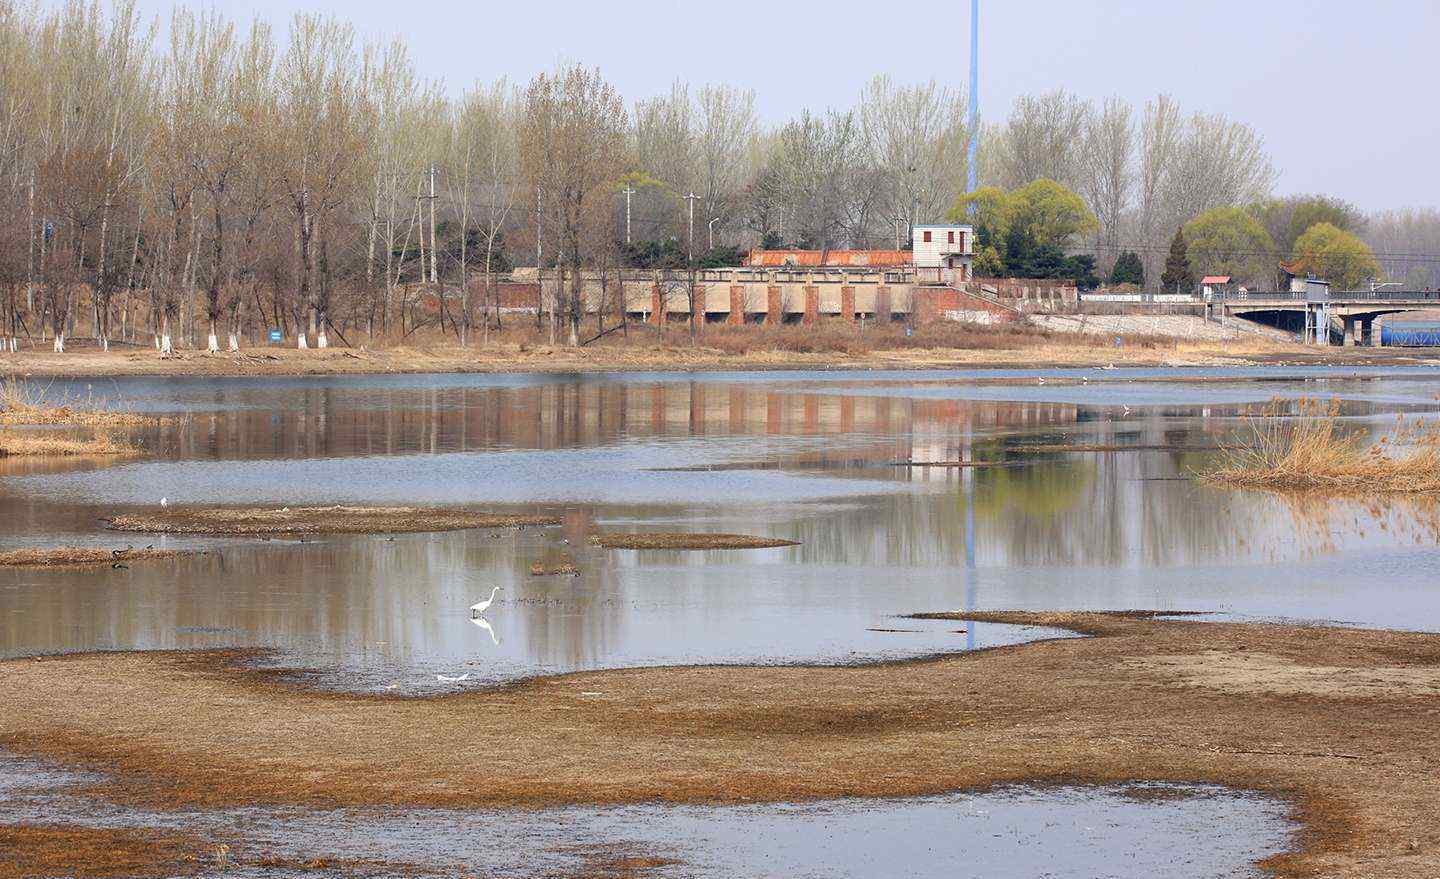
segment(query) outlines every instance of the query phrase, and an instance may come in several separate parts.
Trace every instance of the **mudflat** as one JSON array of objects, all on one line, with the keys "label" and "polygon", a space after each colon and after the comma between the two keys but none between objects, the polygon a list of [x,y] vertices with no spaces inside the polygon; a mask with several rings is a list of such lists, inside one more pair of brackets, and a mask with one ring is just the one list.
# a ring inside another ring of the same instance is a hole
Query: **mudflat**
[{"label": "mudflat", "polygon": [[997,613],[927,617],[1063,627],[1089,636],[895,664],[831,667],[677,667],[598,671],[534,680],[491,690],[423,698],[322,692],[303,687],[283,671],[254,669],[254,651],[92,654],[0,663],[8,696],[0,705],[0,748],[104,771],[113,780],[101,790],[110,797],[165,807],[212,807],[257,804],[509,807],[583,803],[788,801],[849,796],[907,796],[1012,783],[1209,782],[1274,793],[1290,801],[1303,828],[1292,850],[1263,864],[1278,875],[1371,877],[1432,876],[1440,869],[1440,735],[1440,635],[1156,618],[1150,614]]},{"label": "mudflat", "polygon": [[246,508],[181,508],[113,517],[108,526],[117,531],[174,534],[241,535],[418,533],[423,532],[558,525],[560,517],[543,514],[502,514],[443,508],[327,506],[322,507]]}]

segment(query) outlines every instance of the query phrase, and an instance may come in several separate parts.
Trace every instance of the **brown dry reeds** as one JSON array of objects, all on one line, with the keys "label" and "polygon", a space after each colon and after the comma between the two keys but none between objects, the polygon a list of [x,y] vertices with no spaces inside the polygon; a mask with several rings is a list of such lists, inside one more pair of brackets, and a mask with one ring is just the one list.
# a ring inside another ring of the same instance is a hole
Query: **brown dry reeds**
[{"label": "brown dry reeds", "polygon": [[21,425],[61,425],[111,429],[140,427],[159,422],[160,418],[106,408],[105,401],[97,399],[52,399],[48,387],[10,377],[0,387],[0,424]]},{"label": "brown dry reeds", "polygon": [[1338,402],[1302,401],[1295,417],[1280,417],[1278,403],[1258,417],[1248,418],[1239,439],[1223,444],[1216,464],[1201,474],[1207,480],[1245,487],[1350,493],[1440,493],[1440,424],[1409,421],[1402,415],[1397,416],[1393,430],[1374,443],[1368,442],[1366,431],[1342,424]]},{"label": "brown dry reeds", "polygon": [[30,433],[0,431],[0,458],[9,457],[102,457],[125,456],[139,454],[139,449],[121,441],[104,432],[87,438]]},{"label": "brown dry reeds", "polygon": [[150,533],[224,535],[346,534],[405,533],[559,525],[561,520],[558,516],[539,514],[498,514],[464,510],[403,507],[331,507],[259,508],[193,508],[113,517],[108,523],[113,530]]},{"label": "brown dry reeds", "polygon": [[183,554],[179,551],[148,548],[139,549],[132,547],[111,549],[70,547],[59,547],[47,549],[29,549],[0,552],[0,568],[83,568],[122,564],[127,565],[131,562],[175,558]]},{"label": "brown dry reeds", "polygon": [[589,538],[592,544],[609,549],[652,550],[731,550],[788,547],[799,545],[798,541],[727,533],[672,533],[652,532],[648,533],[616,533],[596,535]]}]

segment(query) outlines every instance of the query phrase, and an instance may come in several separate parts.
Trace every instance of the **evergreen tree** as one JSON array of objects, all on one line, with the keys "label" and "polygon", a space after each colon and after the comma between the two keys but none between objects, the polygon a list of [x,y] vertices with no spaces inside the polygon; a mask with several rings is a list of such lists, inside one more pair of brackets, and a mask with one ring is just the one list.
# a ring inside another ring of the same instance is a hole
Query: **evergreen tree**
[{"label": "evergreen tree", "polygon": [[1190,292],[1196,282],[1189,262],[1187,244],[1183,229],[1179,229],[1173,239],[1161,279],[1161,286],[1165,292]]},{"label": "evergreen tree", "polygon": [[1143,264],[1138,254],[1132,251],[1126,251],[1119,256],[1112,271],[1110,282],[1115,285],[1129,284],[1144,287],[1144,271]]}]

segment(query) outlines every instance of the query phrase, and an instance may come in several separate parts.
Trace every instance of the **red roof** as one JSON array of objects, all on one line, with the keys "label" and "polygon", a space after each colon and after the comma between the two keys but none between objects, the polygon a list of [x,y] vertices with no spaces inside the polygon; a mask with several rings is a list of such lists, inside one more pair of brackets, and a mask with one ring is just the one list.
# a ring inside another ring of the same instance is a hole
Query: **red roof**
[{"label": "red roof", "polygon": [[827,252],[816,250],[767,250],[755,248],[742,261],[745,266],[756,267],[781,267],[789,265],[804,267],[830,266],[835,267],[878,267],[907,266],[913,264],[913,253],[909,251],[885,250],[831,250]]},{"label": "red roof", "polygon": [[1201,279],[1201,285],[1214,285],[1230,283],[1232,279],[1231,276],[1206,276]]}]

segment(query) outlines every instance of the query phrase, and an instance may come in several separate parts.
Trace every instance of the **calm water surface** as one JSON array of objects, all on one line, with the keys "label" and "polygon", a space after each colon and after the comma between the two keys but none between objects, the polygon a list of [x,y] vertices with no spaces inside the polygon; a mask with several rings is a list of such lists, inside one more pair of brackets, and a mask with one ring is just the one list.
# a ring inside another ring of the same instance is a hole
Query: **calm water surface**
[{"label": "calm water surface", "polygon": [[[317,686],[430,692],[579,669],[682,663],[848,663],[907,658],[1064,635],[1043,629],[903,620],[908,612],[971,609],[1148,609],[1209,611],[1233,618],[1282,618],[1440,631],[1440,520],[1434,504],[1399,501],[1308,503],[1202,485],[1191,477],[1254,414],[1293,412],[1303,398],[1332,400],[1347,420],[1380,436],[1400,417],[1430,419],[1440,406],[1440,373],[1430,367],[1400,370],[1297,368],[1256,383],[1254,370],[1090,370],[963,373],[821,373],[587,376],[398,376],[273,379],[121,379],[56,383],[51,390],[185,418],[150,437],[160,457],[110,466],[0,463],[0,547],[147,544],[152,538],[104,532],[97,517],[171,505],[433,504],[562,514],[562,528],[286,540],[154,538],[155,545],[200,548],[207,554],[115,571],[0,571],[0,657],[73,650],[258,646],[276,648],[273,662],[311,669]],[[684,839],[686,875],[769,875],[755,865],[789,865],[776,875],[914,875],[961,858],[973,870],[1014,863],[1013,875],[1155,875],[1158,856],[1174,875],[1232,875],[1287,832],[1255,816],[1276,806],[1225,794],[1143,803],[1113,792],[1052,792],[751,810],[594,810],[525,819],[539,839],[559,820],[599,841]],[[796,539],[796,548],[732,552],[609,552],[586,546],[589,534],[615,530],[728,531]],[[365,816],[357,837],[399,841],[413,824],[421,847],[454,839],[427,818]],[[1214,833],[1219,843],[1147,850],[1145,839]],[[1059,443],[1162,448],[1098,452],[1034,450]],[[503,587],[482,628],[471,621],[468,605]],[[578,565],[579,576],[531,576],[533,563]],[[987,463],[972,470],[894,466],[923,461]],[[472,852],[476,862],[505,869],[504,854]]]}]

